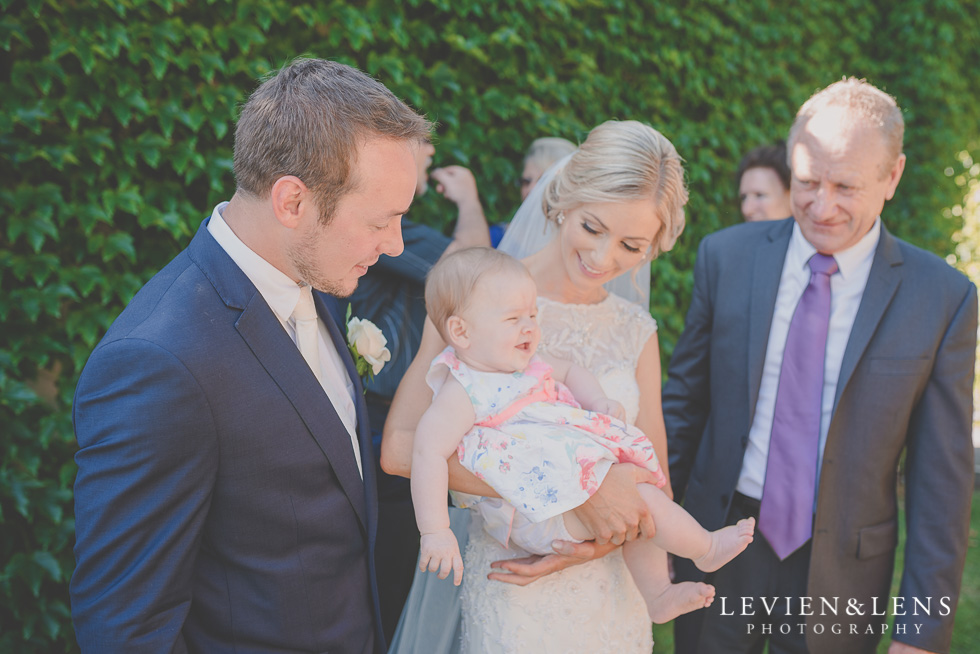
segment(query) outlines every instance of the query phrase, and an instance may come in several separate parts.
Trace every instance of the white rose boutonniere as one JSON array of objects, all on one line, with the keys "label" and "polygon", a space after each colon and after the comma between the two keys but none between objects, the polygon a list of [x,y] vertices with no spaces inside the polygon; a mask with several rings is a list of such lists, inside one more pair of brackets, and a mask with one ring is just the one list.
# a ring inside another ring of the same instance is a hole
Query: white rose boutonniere
[{"label": "white rose boutonniere", "polygon": [[347,337],[348,347],[355,362],[358,375],[367,380],[371,380],[391,358],[391,354],[387,347],[387,339],[376,325],[370,321],[351,317],[351,306],[348,305],[346,318],[347,322]]}]

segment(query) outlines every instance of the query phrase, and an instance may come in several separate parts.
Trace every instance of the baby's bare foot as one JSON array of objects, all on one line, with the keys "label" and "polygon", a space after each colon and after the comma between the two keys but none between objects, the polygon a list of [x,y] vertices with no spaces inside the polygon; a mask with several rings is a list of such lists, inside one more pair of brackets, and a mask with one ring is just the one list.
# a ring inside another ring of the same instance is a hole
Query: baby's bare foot
[{"label": "baby's bare foot", "polygon": [[699,569],[706,572],[712,572],[720,568],[742,552],[753,539],[755,523],[755,518],[747,518],[739,521],[736,525],[726,527],[711,533],[711,546],[706,554],[693,560]]},{"label": "baby's bare foot", "polygon": [[649,616],[654,623],[661,624],[668,622],[683,614],[709,606],[713,601],[715,594],[715,588],[711,585],[699,582],[684,582],[668,585],[662,593],[651,601],[647,601]]}]

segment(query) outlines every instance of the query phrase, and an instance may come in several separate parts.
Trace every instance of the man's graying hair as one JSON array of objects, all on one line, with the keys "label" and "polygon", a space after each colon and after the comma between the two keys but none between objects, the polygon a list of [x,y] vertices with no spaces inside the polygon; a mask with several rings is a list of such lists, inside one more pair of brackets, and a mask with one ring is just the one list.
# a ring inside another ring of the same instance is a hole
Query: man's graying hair
[{"label": "man's graying hair", "polygon": [[787,152],[790,162],[793,149],[800,132],[811,118],[820,111],[829,107],[840,107],[848,110],[851,117],[879,130],[885,146],[887,160],[881,163],[881,176],[887,175],[901,154],[904,134],[904,120],[895,98],[862,79],[850,77],[834,83],[812,95],[800,108],[789,133]]},{"label": "man's graying hair", "polygon": [[279,178],[291,174],[303,181],[313,194],[319,207],[321,223],[329,222],[341,197],[355,189],[359,181],[352,176],[359,143],[374,137],[420,143],[430,137],[431,124],[396,97],[382,84],[359,70],[336,62],[319,59],[299,59],[288,64],[262,83],[243,106],[236,128],[234,150],[234,171],[239,191],[255,197],[267,195]]},{"label": "man's graying hair", "polygon": [[540,172],[544,172],[554,163],[569,154],[573,153],[578,148],[575,144],[563,138],[557,137],[544,137],[533,140],[524,158],[524,164],[536,167]]}]

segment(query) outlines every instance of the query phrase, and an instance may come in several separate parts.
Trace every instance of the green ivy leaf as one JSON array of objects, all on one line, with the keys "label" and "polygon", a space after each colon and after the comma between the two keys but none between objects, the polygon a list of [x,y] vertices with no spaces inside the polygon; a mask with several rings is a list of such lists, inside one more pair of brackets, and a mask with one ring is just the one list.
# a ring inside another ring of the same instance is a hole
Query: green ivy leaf
[{"label": "green ivy leaf", "polygon": [[13,24],[3,20],[0,24],[0,48],[8,52],[11,50],[11,44],[13,40],[17,40],[23,45],[30,45],[29,39],[23,30],[19,25]]},{"label": "green ivy leaf", "polygon": [[103,262],[109,262],[121,254],[131,262],[135,262],[136,256],[133,237],[129,234],[122,232],[115,232],[106,238],[103,251]]},{"label": "green ivy leaf", "polygon": [[33,552],[32,560],[41,568],[49,574],[53,581],[60,581],[62,572],[60,565],[55,558],[50,552],[43,551]]}]

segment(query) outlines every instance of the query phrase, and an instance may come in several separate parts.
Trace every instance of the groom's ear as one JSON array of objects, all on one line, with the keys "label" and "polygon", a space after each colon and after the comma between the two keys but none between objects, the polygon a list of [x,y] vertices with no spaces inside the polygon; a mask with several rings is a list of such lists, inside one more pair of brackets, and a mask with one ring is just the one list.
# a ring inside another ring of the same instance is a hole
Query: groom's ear
[{"label": "groom's ear", "polygon": [[465,349],[469,347],[469,342],[468,331],[466,323],[461,317],[453,315],[448,318],[446,322],[446,330],[448,339],[453,347],[457,349]]},{"label": "groom's ear", "polygon": [[297,176],[287,175],[278,179],[274,184],[270,192],[270,198],[274,215],[280,224],[287,228],[294,229],[300,224],[304,213],[312,209],[312,196],[305,184]]}]

